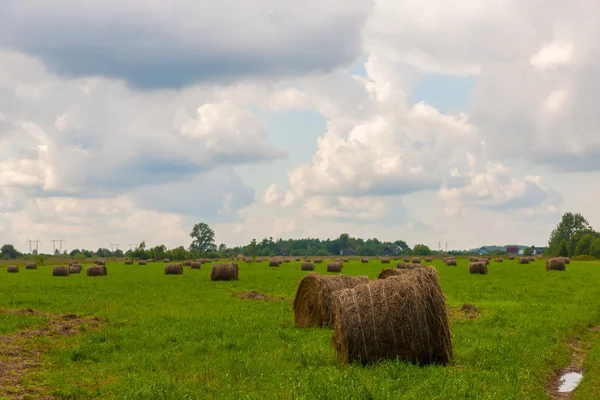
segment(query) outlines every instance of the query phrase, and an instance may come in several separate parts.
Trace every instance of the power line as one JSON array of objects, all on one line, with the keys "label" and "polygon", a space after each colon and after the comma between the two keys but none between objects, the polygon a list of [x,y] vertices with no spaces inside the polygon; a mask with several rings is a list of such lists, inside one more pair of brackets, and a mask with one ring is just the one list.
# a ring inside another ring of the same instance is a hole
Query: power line
[{"label": "power line", "polygon": [[119,249],[119,244],[110,244],[111,248],[111,252],[114,252],[114,248],[116,245],[117,252]]},{"label": "power line", "polygon": [[36,253],[38,253],[39,245],[40,240],[39,239],[37,240],[27,240],[28,245],[29,243],[30,250],[30,254],[32,254],[32,244],[35,243],[35,249]]},{"label": "power line", "polygon": [[50,241],[53,245],[53,252],[56,253],[56,243],[59,243],[59,252],[62,252],[62,246],[63,242],[66,242],[62,239],[53,239]]}]

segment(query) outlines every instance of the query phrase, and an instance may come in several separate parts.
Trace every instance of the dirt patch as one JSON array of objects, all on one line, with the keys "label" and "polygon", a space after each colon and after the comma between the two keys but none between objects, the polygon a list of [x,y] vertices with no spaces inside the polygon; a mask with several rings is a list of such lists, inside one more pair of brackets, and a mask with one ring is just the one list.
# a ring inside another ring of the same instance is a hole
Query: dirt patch
[{"label": "dirt patch", "polygon": [[466,303],[459,307],[448,306],[447,310],[450,320],[460,320],[469,319],[471,320],[479,318],[481,314],[481,310],[474,305],[469,303]]},{"label": "dirt patch", "polygon": [[50,399],[54,397],[43,395],[46,390],[42,387],[24,385],[24,378],[27,374],[40,367],[43,354],[48,350],[48,344],[38,338],[45,338],[51,341],[59,337],[75,335],[90,330],[99,328],[102,324],[103,320],[97,317],[87,318],[73,314],[51,314],[39,312],[29,308],[25,309],[0,309],[0,313],[5,314],[40,316],[47,317],[48,321],[43,326],[19,331],[8,335],[0,335],[0,397],[6,396],[11,399],[25,399],[35,395],[37,398]]},{"label": "dirt patch", "polygon": [[559,392],[562,377],[568,373],[575,372],[584,375],[584,362],[587,355],[591,351],[592,344],[600,331],[600,325],[596,326],[590,327],[587,333],[574,337],[567,341],[567,345],[572,350],[571,363],[567,368],[556,372],[551,376],[547,382],[546,389],[547,393],[554,399],[559,400],[567,400],[572,398],[574,391],[568,392]]},{"label": "dirt patch", "polygon": [[238,293],[231,294],[235,297],[241,299],[259,300],[263,301],[284,300],[285,300],[285,298],[281,296],[270,296],[260,292],[256,291],[247,291]]}]

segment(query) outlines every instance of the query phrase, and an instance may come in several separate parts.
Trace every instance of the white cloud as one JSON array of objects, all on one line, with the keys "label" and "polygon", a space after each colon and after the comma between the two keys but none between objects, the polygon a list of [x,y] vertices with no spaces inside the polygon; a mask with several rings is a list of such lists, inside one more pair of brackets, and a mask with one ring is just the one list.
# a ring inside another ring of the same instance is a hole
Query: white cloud
[{"label": "white cloud", "polygon": [[556,42],[544,47],[531,57],[530,64],[535,68],[540,70],[557,68],[561,66],[568,66],[572,61],[574,50],[574,46],[572,43],[564,42]]}]

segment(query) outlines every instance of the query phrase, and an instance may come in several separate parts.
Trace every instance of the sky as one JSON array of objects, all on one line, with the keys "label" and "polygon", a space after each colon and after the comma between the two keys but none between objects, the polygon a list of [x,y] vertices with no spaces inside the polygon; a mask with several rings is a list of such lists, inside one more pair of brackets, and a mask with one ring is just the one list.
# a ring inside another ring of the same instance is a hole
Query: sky
[{"label": "sky", "polygon": [[180,0],[84,2],[33,0],[25,2],[0,1],[0,240],[28,253],[28,240],[39,240],[40,251],[52,251],[51,239],[64,239],[63,249],[120,246],[121,250],[145,240],[147,245],[188,246],[193,225],[202,221],[214,228],[217,244],[245,245],[255,238],[334,238],[345,232],[356,237],[423,243],[433,248],[464,249],[489,244],[523,244],[543,246],[564,212],[580,212],[599,230],[600,214],[596,199],[600,192],[600,136],[597,106],[600,102],[600,2],[593,0],[464,0],[460,2],[403,0],[307,1],[278,0],[236,1]]}]

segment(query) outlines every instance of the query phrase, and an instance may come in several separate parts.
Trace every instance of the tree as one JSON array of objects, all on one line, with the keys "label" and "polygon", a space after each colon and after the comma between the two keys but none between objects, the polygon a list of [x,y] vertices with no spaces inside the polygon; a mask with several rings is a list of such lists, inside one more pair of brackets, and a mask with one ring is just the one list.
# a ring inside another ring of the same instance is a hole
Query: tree
[{"label": "tree", "polygon": [[600,238],[596,238],[596,240],[595,238],[591,244],[590,249],[590,250],[589,254],[597,258],[600,258]]},{"label": "tree", "polygon": [[212,252],[216,250],[216,247],[214,239],[215,233],[207,224],[203,223],[199,223],[194,226],[190,236],[194,239],[190,246],[190,249],[202,252]]},{"label": "tree", "polygon": [[567,245],[573,235],[581,231],[593,231],[587,220],[579,213],[574,214],[569,212],[563,215],[561,221],[551,233],[549,239],[549,253],[556,256],[559,252],[563,239],[565,242],[565,246]]},{"label": "tree", "polygon": [[559,245],[558,247],[557,254],[555,255],[559,256],[564,257],[569,257],[568,249],[567,248],[567,244],[566,240],[562,240]]},{"label": "tree", "polygon": [[577,255],[590,255],[590,249],[593,242],[595,238],[594,235],[588,233],[581,237],[576,246],[576,248],[574,254]]},{"label": "tree", "polygon": [[0,249],[0,254],[1,254],[3,258],[7,258],[14,259],[20,256],[21,255],[12,244],[4,244]]},{"label": "tree", "polygon": [[427,256],[432,254],[432,253],[431,249],[427,246],[423,244],[418,244],[414,246],[413,251],[414,254],[417,255]]},{"label": "tree", "polygon": [[224,253],[227,251],[227,247],[226,244],[222,243],[218,246],[218,252],[223,253]]},{"label": "tree", "polygon": [[535,251],[534,245],[530,247],[526,247],[523,252],[523,255],[527,257],[529,256],[533,256],[533,255]]},{"label": "tree", "polygon": [[348,248],[348,243],[350,238],[349,235],[350,234],[344,233],[342,234],[341,234],[338,240],[339,246],[341,250],[344,250]]}]

